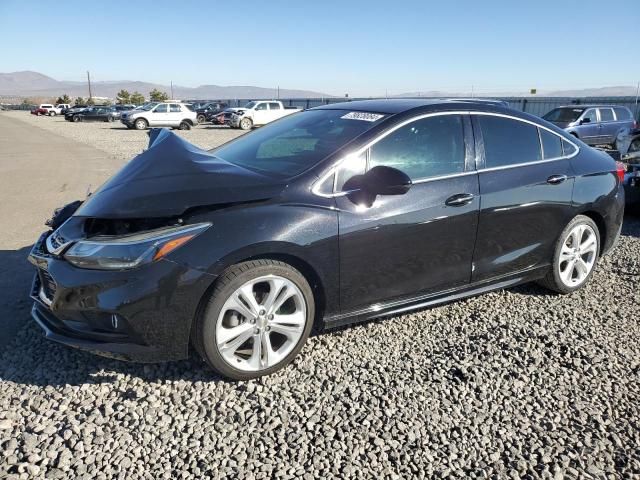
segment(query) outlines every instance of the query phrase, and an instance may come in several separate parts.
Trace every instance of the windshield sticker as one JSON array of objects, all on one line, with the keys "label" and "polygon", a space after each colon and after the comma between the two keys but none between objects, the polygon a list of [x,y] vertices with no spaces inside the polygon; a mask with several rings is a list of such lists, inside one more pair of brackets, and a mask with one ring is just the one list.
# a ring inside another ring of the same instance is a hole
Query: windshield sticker
[{"label": "windshield sticker", "polygon": [[340,117],[343,119],[349,119],[366,121],[370,122],[374,122],[385,116],[380,114],[365,112],[351,112]]}]

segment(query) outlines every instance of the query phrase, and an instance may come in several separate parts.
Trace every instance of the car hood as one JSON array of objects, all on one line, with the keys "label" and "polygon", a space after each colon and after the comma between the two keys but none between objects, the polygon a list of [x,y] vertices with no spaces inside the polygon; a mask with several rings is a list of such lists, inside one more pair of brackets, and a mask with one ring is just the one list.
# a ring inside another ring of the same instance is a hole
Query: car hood
[{"label": "car hood", "polygon": [[166,129],[155,129],[150,132],[149,148],[134,158],[86,200],[76,212],[76,216],[112,219],[179,216],[191,208],[267,200],[280,194],[286,186],[286,181],[257,173],[227,162],[193,145]]}]

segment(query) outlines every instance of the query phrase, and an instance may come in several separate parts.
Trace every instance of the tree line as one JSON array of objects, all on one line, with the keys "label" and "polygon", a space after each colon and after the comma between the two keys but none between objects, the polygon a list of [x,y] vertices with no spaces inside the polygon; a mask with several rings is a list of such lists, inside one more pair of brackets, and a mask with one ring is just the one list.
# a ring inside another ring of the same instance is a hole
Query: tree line
[{"label": "tree line", "polygon": [[[129,104],[140,105],[145,103],[146,99],[144,95],[137,91],[130,93],[127,90],[123,89],[118,92],[115,101],[116,104]],[[54,102],[52,98],[52,103],[59,104],[91,105],[95,105],[95,99],[90,97],[86,98],[80,96],[75,98],[73,101],[66,93],[65,95],[59,96]],[[157,89],[153,89],[149,94],[149,101],[154,102],[161,102],[169,100],[169,95],[165,92],[161,91]],[[43,103],[45,101],[33,101],[35,98],[25,98],[22,104]],[[100,101],[101,104],[111,104],[111,101]]]}]

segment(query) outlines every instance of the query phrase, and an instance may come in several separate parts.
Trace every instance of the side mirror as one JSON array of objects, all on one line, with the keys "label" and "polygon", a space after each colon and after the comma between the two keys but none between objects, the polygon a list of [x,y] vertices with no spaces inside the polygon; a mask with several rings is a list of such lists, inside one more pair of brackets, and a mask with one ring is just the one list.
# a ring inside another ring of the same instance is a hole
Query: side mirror
[{"label": "side mirror", "polygon": [[408,192],[412,184],[411,179],[403,172],[394,168],[386,166],[376,166],[368,171],[363,177],[363,188],[373,195],[402,195]]},{"label": "side mirror", "polygon": [[587,117],[588,118],[583,118],[580,122],[581,125],[587,123],[591,123],[591,119]]}]

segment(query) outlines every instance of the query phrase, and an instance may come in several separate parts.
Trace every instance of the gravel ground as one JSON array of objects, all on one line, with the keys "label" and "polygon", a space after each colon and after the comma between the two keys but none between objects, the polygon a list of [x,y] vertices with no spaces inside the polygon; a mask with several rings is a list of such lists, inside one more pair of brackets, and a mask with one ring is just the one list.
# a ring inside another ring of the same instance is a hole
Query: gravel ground
[{"label": "gravel ground", "polygon": [[[117,121],[112,123],[104,122],[84,122],[78,123],[68,122],[61,116],[52,117],[32,115],[25,111],[7,111],[0,114],[11,118],[15,118],[55,133],[78,142],[86,144],[106,152],[115,160],[129,160],[148,146],[148,137],[146,131],[129,130],[124,125]],[[208,124],[202,124],[188,131],[173,130],[178,134],[199,147],[209,149],[226,142],[244,133],[243,131],[229,128],[224,126],[216,126]],[[122,163],[115,161],[114,171],[118,169]]]},{"label": "gravel ground", "polygon": [[[601,262],[588,287],[569,296],[556,296],[532,284],[312,337],[291,366],[273,376],[250,382],[229,382],[216,377],[198,359],[157,365],[129,364],[97,357],[45,341],[38,327],[29,322],[0,355],[0,478],[244,478],[620,478],[640,478],[640,295],[640,218],[628,216],[618,248]],[[57,119],[36,119],[30,121],[74,133],[76,125],[59,125]],[[78,125],[99,132],[103,125]],[[116,135],[140,135],[126,130]],[[198,129],[186,135],[201,135]]]}]

